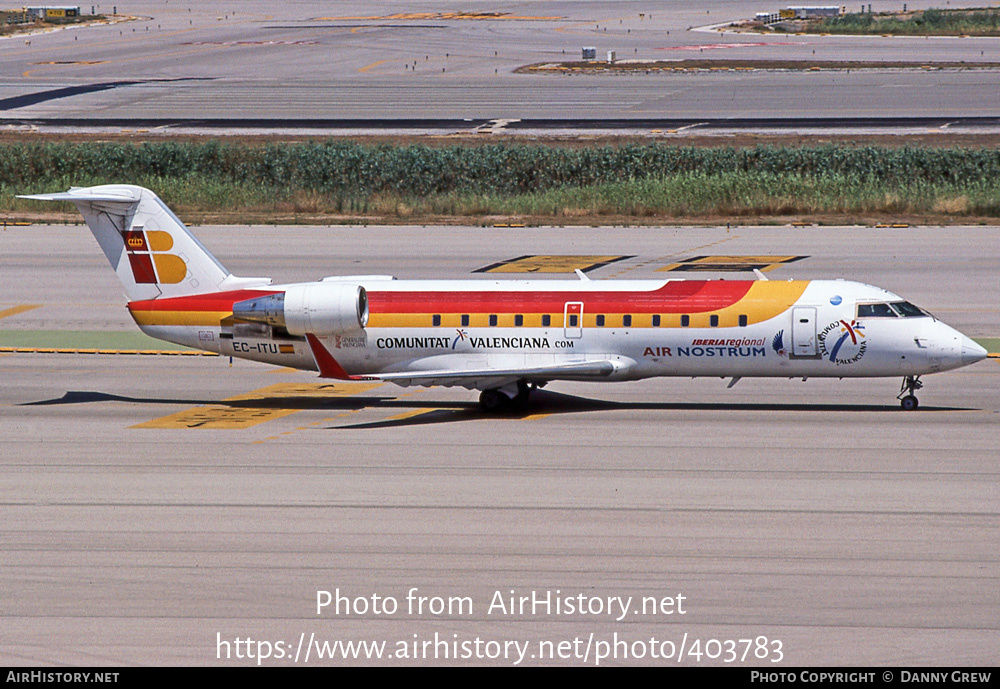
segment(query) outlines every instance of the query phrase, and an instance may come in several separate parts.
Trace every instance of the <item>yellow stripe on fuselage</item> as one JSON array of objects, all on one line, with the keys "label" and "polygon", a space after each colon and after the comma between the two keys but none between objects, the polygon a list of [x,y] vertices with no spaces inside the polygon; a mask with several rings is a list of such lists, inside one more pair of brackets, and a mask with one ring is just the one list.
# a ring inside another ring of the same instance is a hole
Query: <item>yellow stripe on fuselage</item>
[{"label": "yellow stripe on fuselage", "polygon": [[[790,309],[801,297],[809,283],[808,281],[781,282],[777,281],[754,281],[746,295],[733,305],[716,311],[719,316],[719,327],[737,327],[739,315],[746,315],[748,324],[760,323],[771,319]],[[708,314],[698,314],[698,319],[703,319],[705,323],[697,322],[693,314],[691,327],[709,326]]]},{"label": "yellow stripe on fuselage", "polygon": [[134,321],[141,326],[155,326],[159,325],[168,326],[220,326],[221,321],[231,316],[232,312],[200,311],[131,311]]}]

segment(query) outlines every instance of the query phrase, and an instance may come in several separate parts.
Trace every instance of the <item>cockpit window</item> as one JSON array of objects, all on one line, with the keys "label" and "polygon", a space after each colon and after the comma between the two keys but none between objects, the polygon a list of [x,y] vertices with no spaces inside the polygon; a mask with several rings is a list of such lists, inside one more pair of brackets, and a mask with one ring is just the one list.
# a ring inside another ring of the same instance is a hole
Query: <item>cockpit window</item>
[{"label": "cockpit window", "polygon": [[857,304],[857,318],[870,317],[897,317],[897,313],[886,303],[871,303],[867,304]]},{"label": "cockpit window", "polygon": [[920,308],[906,301],[892,303],[889,305],[903,317],[927,317],[931,314],[929,314]]}]

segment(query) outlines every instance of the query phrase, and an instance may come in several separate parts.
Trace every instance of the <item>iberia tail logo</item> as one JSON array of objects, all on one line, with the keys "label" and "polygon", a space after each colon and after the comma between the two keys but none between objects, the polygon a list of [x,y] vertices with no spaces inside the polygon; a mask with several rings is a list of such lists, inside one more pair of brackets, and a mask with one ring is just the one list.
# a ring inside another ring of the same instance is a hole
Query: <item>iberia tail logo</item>
[{"label": "iberia tail logo", "polygon": [[173,247],[173,237],[167,232],[156,230],[145,231],[143,227],[139,226],[121,232],[135,282],[139,284],[176,284],[181,282],[187,274],[187,265],[179,256],[169,253]]}]

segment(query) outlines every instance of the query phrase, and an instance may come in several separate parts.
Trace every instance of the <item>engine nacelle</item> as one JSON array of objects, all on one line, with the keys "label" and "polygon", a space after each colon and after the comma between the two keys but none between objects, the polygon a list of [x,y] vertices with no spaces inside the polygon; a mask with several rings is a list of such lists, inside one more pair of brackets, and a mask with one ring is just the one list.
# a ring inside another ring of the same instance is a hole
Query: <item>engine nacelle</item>
[{"label": "engine nacelle", "polygon": [[368,302],[366,290],[362,286],[336,283],[310,283],[290,286],[285,292],[237,302],[233,307],[233,317],[243,321],[256,322],[285,328],[291,335],[304,335],[308,333],[319,335],[336,335],[360,331],[366,326],[368,319]]}]

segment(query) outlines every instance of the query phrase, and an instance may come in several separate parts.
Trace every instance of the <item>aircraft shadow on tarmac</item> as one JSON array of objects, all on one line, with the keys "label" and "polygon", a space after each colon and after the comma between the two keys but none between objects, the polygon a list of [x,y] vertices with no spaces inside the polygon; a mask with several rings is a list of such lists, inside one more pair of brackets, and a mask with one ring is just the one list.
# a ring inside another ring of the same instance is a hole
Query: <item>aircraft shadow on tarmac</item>
[{"label": "aircraft shadow on tarmac", "polygon": [[[278,409],[338,411],[354,411],[366,408],[417,412],[404,417],[348,425],[328,426],[326,430],[354,430],[404,427],[478,420],[519,420],[538,415],[573,414],[604,411],[633,411],[784,412],[830,413],[837,412],[902,412],[896,404],[849,404],[735,403],[612,401],[586,398],[538,389],[532,395],[530,404],[525,408],[498,413],[485,413],[475,401],[462,402],[365,396],[274,396],[250,399],[222,400],[132,397],[93,391],[67,391],[62,398],[23,403],[19,406],[41,406],[117,402],[144,405],[212,406],[248,409]],[[971,408],[922,406],[920,412],[977,411]]]},{"label": "aircraft shadow on tarmac", "polygon": [[332,410],[337,411],[383,406],[385,402],[392,401],[385,398],[360,396],[274,396],[246,399],[194,399],[131,397],[94,391],[68,391],[61,398],[24,403],[18,406],[40,406],[113,402],[121,402],[144,405],[213,406],[246,409]]},{"label": "aircraft shadow on tarmac", "polygon": [[[727,412],[781,411],[792,412],[902,412],[897,404],[876,405],[866,404],[719,403],[673,402],[613,401],[585,398],[561,393],[539,390],[532,393],[531,401],[526,408],[497,413],[485,413],[476,402],[462,403],[408,400],[387,400],[376,406],[383,407],[399,407],[409,409],[428,409],[424,412],[404,418],[339,426],[329,426],[329,430],[352,430],[402,427],[490,419],[505,419],[518,420],[537,415],[573,414],[603,411],[694,411]],[[975,411],[969,408],[924,406],[920,411]]]}]

